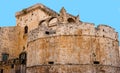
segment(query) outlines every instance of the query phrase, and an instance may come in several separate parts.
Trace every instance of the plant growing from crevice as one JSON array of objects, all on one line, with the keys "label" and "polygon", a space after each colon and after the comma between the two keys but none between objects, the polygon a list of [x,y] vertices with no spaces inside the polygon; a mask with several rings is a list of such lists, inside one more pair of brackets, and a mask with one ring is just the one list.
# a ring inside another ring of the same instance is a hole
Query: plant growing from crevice
[{"label": "plant growing from crevice", "polygon": [[24,15],[25,14],[27,13],[27,9],[23,9],[22,11]]}]

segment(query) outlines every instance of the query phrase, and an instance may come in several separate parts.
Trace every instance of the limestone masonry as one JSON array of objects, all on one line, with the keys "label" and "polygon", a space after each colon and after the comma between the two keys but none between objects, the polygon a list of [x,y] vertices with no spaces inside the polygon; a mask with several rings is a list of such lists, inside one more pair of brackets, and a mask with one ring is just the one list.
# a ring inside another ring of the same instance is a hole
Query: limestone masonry
[{"label": "limestone masonry", "polygon": [[105,25],[100,25],[96,27],[93,23],[88,23],[82,22],[79,18],[79,16],[74,16],[70,14],[68,14],[64,8],[60,9],[60,13],[58,13],[48,8],[41,4],[37,4],[33,6],[23,10],[16,13],[16,26],[12,27],[1,27],[0,30],[0,73],[120,73],[120,59],[119,48],[118,33],[112,27]]}]

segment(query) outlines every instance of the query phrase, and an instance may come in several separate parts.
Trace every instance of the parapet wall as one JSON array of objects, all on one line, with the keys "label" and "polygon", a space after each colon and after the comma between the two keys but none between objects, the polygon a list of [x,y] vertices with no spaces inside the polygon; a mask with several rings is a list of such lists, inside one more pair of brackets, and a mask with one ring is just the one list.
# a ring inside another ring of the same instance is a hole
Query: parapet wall
[{"label": "parapet wall", "polygon": [[[55,25],[57,26],[50,27],[45,25],[41,25],[37,28],[29,33],[28,36],[28,42],[27,49],[26,49],[28,57],[27,58],[27,72],[31,73],[31,70],[34,68],[41,69],[42,72],[46,71],[42,69],[43,67],[45,67],[46,68],[50,66],[55,68],[52,69],[58,69],[59,65],[61,70],[61,71],[65,72],[65,73],[71,68],[73,72],[74,71],[83,73],[85,71],[81,71],[84,69],[89,72],[85,72],[87,73],[93,73],[97,72],[108,73],[117,73],[118,70],[120,66],[119,61],[119,54],[118,39],[118,35],[113,28],[110,27],[105,25],[100,25],[97,27],[95,27],[95,25],[91,23],[82,23],[77,24],[75,23],[61,24],[59,23]],[[60,72],[60,70],[53,70],[49,69],[51,73],[56,72]],[[91,69],[87,68],[89,65]],[[66,66],[66,68],[62,67],[65,66]],[[96,64],[97,62],[97,66]]]},{"label": "parapet wall", "polygon": [[[91,23],[87,23],[77,24],[72,23],[70,24],[57,24],[57,26],[51,27],[44,26],[40,26],[34,30],[29,33],[28,38],[28,42],[32,41],[36,39],[41,38],[52,36],[67,35],[75,35],[90,36],[104,37],[108,38],[118,41],[118,34],[114,29],[114,28],[109,27],[111,26],[102,25],[97,26],[99,27],[95,27],[95,25]],[[55,32],[55,34],[46,35],[45,33],[46,31],[53,32]]]}]

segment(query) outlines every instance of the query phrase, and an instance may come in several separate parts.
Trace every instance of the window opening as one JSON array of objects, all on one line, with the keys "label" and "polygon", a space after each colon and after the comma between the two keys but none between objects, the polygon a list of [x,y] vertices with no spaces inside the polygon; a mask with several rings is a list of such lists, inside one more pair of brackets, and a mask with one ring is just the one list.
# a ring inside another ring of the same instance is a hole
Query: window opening
[{"label": "window opening", "polygon": [[26,64],[27,56],[28,55],[24,52],[19,55],[20,63],[22,64]]},{"label": "window opening", "polygon": [[48,64],[54,64],[54,62],[53,61],[49,61]]},{"label": "window opening", "polygon": [[45,34],[49,35],[50,34],[56,34],[56,31],[52,30],[48,31],[45,31]]},{"label": "window opening", "polygon": [[100,64],[99,61],[94,61],[94,64]]},{"label": "window opening", "polygon": [[25,34],[28,33],[28,26],[25,26],[24,31]]},{"label": "window opening", "polygon": [[11,68],[14,68],[14,64],[13,65],[12,63]]},{"label": "window opening", "polygon": [[3,53],[2,56],[2,61],[7,61],[9,56],[9,54],[5,53]]},{"label": "window opening", "polygon": [[70,23],[74,23],[76,21],[72,18],[68,18],[68,22]]},{"label": "window opening", "polygon": [[44,31],[46,32],[44,33],[49,35],[50,34],[49,31]]}]

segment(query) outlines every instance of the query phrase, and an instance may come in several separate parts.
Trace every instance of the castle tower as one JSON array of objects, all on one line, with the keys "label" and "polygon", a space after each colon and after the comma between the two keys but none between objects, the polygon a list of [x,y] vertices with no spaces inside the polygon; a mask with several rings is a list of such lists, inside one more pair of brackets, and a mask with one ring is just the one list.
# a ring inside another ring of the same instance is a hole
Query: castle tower
[{"label": "castle tower", "polygon": [[[120,72],[119,57],[118,34],[114,29],[109,26],[105,25],[100,25],[96,27],[95,26],[93,23],[88,23],[82,22],[79,20],[79,16],[76,17],[69,14],[68,14],[64,8],[62,8],[60,12],[59,16],[54,19],[54,23],[51,24],[48,22],[52,22],[52,18],[51,20],[47,19],[43,20],[39,25],[39,27],[29,32],[27,42],[28,46],[26,52],[27,50],[27,73],[36,73],[34,72],[40,73],[38,72],[47,73],[118,73]],[[50,25],[54,25],[55,26],[50,26]]]},{"label": "castle tower", "polygon": [[21,49],[21,52],[24,47],[26,50],[27,43],[28,42],[26,42],[28,37],[27,36],[30,31],[38,27],[39,25],[42,21],[51,17],[51,15],[57,17],[58,15],[56,12],[51,10],[45,6],[41,4],[37,4],[35,5],[30,7],[22,10],[23,11],[16,12],[16,24],[18,28],[19,26],[19,40],[18,45],[19,43],[19,49]]},{"label": "castle tower", "polygon": [[41,4],[37,4],[35,5],[30,7],[16,13],[16,26],[11,28],[10,27],[4,28],[0,28],[0,40],[1,38],[0,45],[0,73],[120,73],[120,68],[119,57],[120,59],[119,51],[119,47],[118,34],[115,30],[115,29],[109,26],[105,25],[100,25],[96,27],[93,23],[89,23],[83,22],[80,19],[78,14],[78,16],[74,16],[68,13],[67,12],[64,7],[60,10],[60,14],[52,10]]}]

